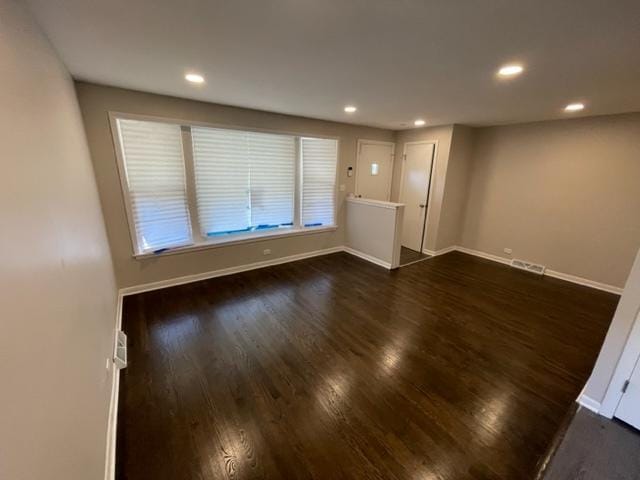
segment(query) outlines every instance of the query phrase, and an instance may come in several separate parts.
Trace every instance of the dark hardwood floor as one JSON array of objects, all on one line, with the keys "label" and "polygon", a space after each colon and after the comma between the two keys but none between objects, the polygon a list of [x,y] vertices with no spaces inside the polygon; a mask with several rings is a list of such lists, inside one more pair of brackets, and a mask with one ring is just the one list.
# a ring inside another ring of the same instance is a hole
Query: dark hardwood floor
[{"label": "dark hardwood floor", "polygon": [[129,365],[121,376],[116,473],[120,479],[424,479],[526,479],[534,477],[537,463],[590,373],[618,299],[615,295],[516,270],[499,264],[454,252],[390,272],[347,254],[339,253],[124,298],[124,327],[129,337]]}]

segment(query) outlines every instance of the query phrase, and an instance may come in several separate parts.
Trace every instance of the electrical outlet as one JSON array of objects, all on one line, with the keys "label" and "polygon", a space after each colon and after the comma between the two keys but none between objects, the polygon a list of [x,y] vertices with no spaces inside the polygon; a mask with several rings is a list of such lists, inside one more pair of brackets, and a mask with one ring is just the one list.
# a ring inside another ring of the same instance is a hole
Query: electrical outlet
[{"label": "electrical outlet", "polygon": [[511,255],[512,253],[512,249],[510,248],[505,247],[504,250],[503,248],[504,253]]},{"label": "electrical outlet", "polygon": [[106,360],[106,370],[109,371],[110,369],[111,362],[111,358],[107,357]]},{"label": "electrical outlet", "polygon": [[263,251],[263,255],[270,255],[271,253],[271,249],[264,249]]}]

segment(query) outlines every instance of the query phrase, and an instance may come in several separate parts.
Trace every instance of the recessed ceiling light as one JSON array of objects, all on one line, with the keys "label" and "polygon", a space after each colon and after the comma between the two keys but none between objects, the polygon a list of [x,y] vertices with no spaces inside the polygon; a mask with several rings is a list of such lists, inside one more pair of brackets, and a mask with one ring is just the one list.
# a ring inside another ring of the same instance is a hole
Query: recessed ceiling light
[{"label": "recessed ceiling light", "polygon": [[514,64],[510,64],[512,65],[507,65],[503,66],[499,69],[498,74],[499,75],[503,77],[510,77],[518,75],[523,72],[524,68],[520,65]]},{"label": "recessed ceiling light", "polygon": [[418,119],[414,121],[414,125],[417,126],[421,126],[425,125],[426,121],[422,119]]},{"label": "recessed ceiling light", "polygon": [[573,103],[568,105],[567,105],[564,110],[568,112],[574,112],[579,111],[584,109],[584,104],[582,103]]},{"label": "recessed ceiling light", "polygon": [[357,111],[357,109],[356,107],[351,105],[348,105],[344,107],[344,111],[347,113],[353,113]]},{"label": "recessed ceiling light", "polygon": [[204,82],[204,77],[201,75],[194,73],[190,73],[185,75],[185,79],[190,82],[199,84]]}]

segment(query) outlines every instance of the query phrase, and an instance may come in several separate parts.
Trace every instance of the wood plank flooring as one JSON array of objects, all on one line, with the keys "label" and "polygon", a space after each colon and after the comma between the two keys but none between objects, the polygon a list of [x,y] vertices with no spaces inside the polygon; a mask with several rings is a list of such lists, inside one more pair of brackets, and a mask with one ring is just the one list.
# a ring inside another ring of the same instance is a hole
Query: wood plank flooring
[{"label": "wood plank flooring", "polygon": [[455,251],[390,272],[344,252],[124,298],[124,327],[129,337],[129,367],[122,372],[118,423],[117,472],[118,479],[208,479],[526,479],[534,477],[537,463],[590,373],[619,297],[547,277],[540,277]]}]

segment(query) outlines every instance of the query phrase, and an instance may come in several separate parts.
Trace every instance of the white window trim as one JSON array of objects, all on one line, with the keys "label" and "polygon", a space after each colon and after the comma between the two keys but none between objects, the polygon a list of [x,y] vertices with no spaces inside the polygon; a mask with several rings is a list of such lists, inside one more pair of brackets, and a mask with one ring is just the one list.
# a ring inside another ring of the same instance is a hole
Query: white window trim
[{"label": "white window trim", "polygon": [[[286,237],[332,232],[338,230],[338,183],[340,163],[340,137],[294,132],[194,121],[110,111],[108,115],[111,129],[116,160],[129,231],[133,258],[140,259],[170,255],[221,247],[245,244]],[[194,182],[194,171],[191,132],[189,127],[195,126],[226,129],[294,136],[296,144],[296,179],[294,199],[294,226],[289,229],[276,231],[254,232],[247,234],[228,235],[229,237],[208,238],[201,235],[200,231]],[[181,126],[187,198],[191,223],[193,243],[169,248],[159,252],[138,252],[132,204],[128,187],[122,145],[117,123],[117,119],[126,119],[167,123]],[[300,224],[301,194],[300,139],[305,137],[335,140],[337,144],[336,169],[334,182],[333,225],[314,227],[305,227]]]}]

